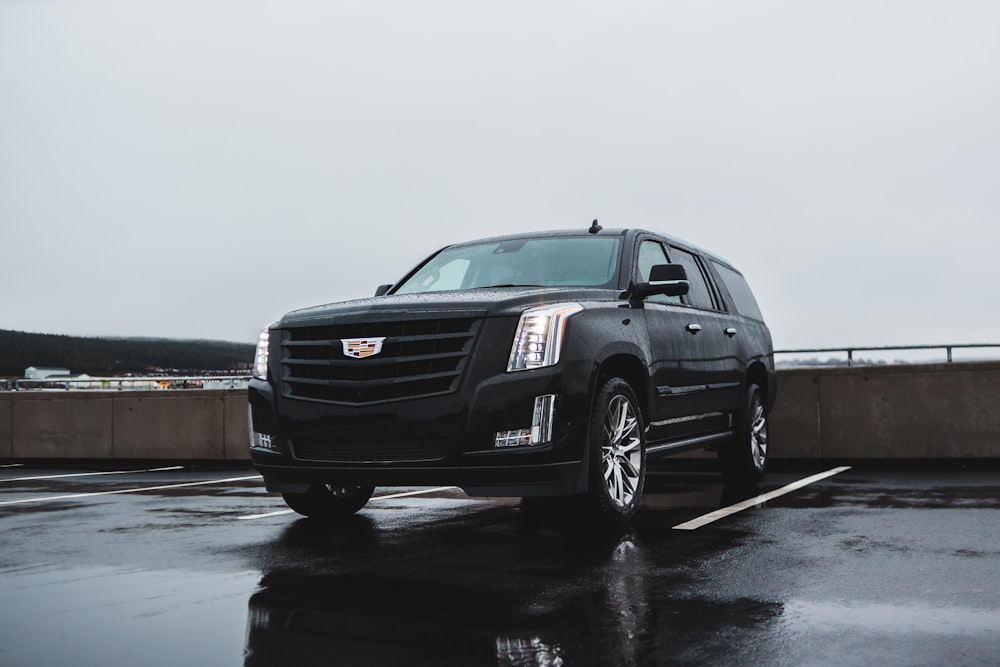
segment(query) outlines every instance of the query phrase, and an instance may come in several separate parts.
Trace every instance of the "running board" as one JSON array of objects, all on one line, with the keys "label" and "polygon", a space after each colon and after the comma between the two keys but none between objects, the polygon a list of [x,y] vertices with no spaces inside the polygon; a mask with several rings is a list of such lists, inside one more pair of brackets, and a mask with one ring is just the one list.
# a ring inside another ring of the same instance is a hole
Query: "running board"
[{"label": "running board", "polygon": [[711,444],[731,438],[734,434],[729,431],[725,432],[699,436],[677,441],[655,445],[647,448],[646,451],[647,455],[653,455],[669,453],[676,453],[693,449],[710,448]]}]

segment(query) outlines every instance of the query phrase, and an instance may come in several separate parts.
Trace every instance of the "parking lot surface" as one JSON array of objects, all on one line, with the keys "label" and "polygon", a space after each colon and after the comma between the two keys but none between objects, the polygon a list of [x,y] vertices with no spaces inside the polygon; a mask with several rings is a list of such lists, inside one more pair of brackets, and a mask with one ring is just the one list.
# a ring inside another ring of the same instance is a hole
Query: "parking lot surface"
[{"label": "parking lot surface", "polygon": [[1000,473],[996,470],[891,470],[875,465],[842,469],[817,463],[771,472],[756,489],[730,489],[711,470],[656,470],[650,475],[642,507],[629,529],[607,532],[579,522],[563,503],[521,504],[515,499],[471,499],[455,488],[381,488],[362,513],[335,527],[317,526],[286,510],[251,469],[208,470],[189,466],[160,469],[53,469],[11,465],[0,468],[0,665],[7,667],[157,665],[795,665],[814,664],[997,665],[1000,657]]}]

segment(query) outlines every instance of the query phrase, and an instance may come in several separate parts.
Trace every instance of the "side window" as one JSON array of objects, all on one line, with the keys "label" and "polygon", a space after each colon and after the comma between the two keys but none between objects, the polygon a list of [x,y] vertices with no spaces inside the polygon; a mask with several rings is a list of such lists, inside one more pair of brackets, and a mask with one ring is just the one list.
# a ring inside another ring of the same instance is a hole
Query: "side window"
[{"label": "side window", "polygon": [[695,256],[690,252],[671,246],[671,253],[676,263],[683,265],[686,271],[690,287],[689,291],[686,297],[686,302],[694,307],[712,310],[716,309],[707,283]]},{"label": "side window", "polygon": [[748,284],[741,274],[727,266],[713,262],[714,267],[728,291],[739,314],[752,319],[763,320],[763,316]]},{"label": "side window", "polygon": [[[643,241],[640,246],[638,255],[637,268],[637,280],[641,282],[648,282],[651,268],[656,265],[665,264],[670,263],[661,244],[654,241]],[[661,303],[681,304],[681,296],[652,295],[648,300]]]}]

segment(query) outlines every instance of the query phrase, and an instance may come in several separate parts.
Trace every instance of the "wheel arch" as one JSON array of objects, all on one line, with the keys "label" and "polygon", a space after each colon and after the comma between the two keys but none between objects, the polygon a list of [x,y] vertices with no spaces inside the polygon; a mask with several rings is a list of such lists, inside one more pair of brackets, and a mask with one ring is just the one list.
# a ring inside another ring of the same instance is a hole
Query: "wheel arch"
[{"label": "wheel arch", "polygon": [[747,371],[746,385],[744,391],[749,388],[750,385],[755,384],[760,387],[762,399],[765,403],[766,409],[769,411],[774,396],[772,375],[761,361],[757,360],[751,363]]},{"label": "wheel arch", "polygon": [[648,369],[642,360],[631,354],[625,353],[619,353],[608,357],[600,363],[592,379],[590,393],[590,403],[592,404],[597,393],[611,377],[619,377],[626,381],[632,388],[638,401],[644,422],[648,422],[650,389]]}]

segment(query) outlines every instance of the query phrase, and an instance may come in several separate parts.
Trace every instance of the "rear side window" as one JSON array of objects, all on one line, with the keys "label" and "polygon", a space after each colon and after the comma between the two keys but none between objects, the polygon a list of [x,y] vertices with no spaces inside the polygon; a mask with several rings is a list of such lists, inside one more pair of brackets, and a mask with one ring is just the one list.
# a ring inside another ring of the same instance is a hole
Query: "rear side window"
[{"label": "rear side window", "polygon": [[736,309],[742,316],[762,321],[763,317],[758,305],[745,279],[741,274],[726,266],[713,261],[714,266],[733,300]]}]

